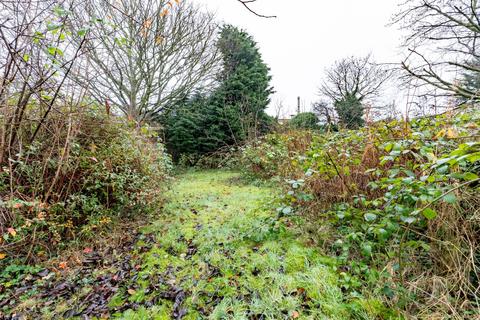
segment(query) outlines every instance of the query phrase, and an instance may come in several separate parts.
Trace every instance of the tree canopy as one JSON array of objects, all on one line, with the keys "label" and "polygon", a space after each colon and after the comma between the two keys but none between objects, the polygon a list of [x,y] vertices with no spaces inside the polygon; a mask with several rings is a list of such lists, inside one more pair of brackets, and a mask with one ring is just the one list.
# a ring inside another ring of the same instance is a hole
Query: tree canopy
[{"label": "tree canopy", "polygon": [[85,45],[87,58],[84,68],[80,68],[77,73],[77,81],[86,87],[91,94],[101,101],[107,101],[119,109],[129,118],[138,122],[154,120],[165,108],[189,95],[195,88],[212,78],[214,68],[217,66],[218,57],[215,42],[217,30],[213,15],[200,9],[198,5],[187,1],[170,7],[167,0],[121,1],[117,3],[101,0],[87,0],[73,10],[78,23],[85,24],[92,20],[94,25],[89,29]]},{"label": "tree canopy", "polygon": [[[405,81],[413,80],[416,89],[422,88],[422,95],[426,95],[427,98],[447,95],[461,97],[465,100],[480,101],[480,96],[478,88],[472,87],[467,82],[463,82],[458,76],[466,73],[471,74],[479,74],[480,70],[478,62],[480,56],[478,52],[478,39],[480,35],[480,3],[476,0],[409,0],[404,3],[400,12],[395,16],[394,21],[401,29],[406,31],[407,35],[403,45],[408,51],[407,58],[400,64],[405,72]],[[436,88],[440,90],[440,94],[435,93]]]},{"label": "tree canopy", "polygon": [[363,104],[379,96],[383,86],[391,76],[391,72],[374,62],[371,55],[364,57],[349,57],[336,62],[333,66],[326,71],[326,78],[320,88],[320,93],[331,100],[333,104],[340,121],[346,128],[353,129],[363,126],[364,122],[363,118],[364,112],[364,108]]}]

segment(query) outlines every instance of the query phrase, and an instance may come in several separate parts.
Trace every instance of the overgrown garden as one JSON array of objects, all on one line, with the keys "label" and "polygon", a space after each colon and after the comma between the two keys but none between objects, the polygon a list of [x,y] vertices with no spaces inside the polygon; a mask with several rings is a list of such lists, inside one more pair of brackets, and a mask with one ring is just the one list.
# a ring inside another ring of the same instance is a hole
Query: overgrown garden
[{"label": "overgrown garden", "polygon": [[[400,6],[392,24],[405,31],[406,59],[393,67],[376,62],[373,54],[362,57],[341,57],[319,77],[319,99],[307,113],[300,110],[288,120],[272,115],[273,73],[252,34],[236,26],[218,23],[218,19],[194,1],[12,0],[0,4],[0,319],[466,319],[480,317],[480,166],[479,59],[477,44],[480,31],[480,4],[475,0],[411,0]],[[404,107],[383,98],[386,87],[397,86],[410,93]],[[270,18],[252,9],[253,1],[234,0],[259,18]]]}]

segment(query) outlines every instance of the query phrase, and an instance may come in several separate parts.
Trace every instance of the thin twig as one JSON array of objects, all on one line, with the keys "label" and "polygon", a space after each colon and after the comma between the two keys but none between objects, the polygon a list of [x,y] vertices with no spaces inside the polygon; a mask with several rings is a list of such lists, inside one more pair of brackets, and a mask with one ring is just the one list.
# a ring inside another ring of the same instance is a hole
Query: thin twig
[{"label": "thin twig", "polygon": [[278,16],[270,15],[266,15],[260,14],[252,9],[250,8],[249,4],[257,1],[255,0],[236,0],[239,2],[249,11],[255,15],[262,18],[275,18]]}]

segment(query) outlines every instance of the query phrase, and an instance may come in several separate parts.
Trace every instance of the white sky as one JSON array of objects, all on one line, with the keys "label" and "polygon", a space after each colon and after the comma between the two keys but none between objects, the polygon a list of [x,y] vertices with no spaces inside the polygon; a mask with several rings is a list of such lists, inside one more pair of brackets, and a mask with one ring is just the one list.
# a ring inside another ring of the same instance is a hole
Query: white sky
[{"label": "white sky", "polygon": [[286,115],[293,114],[296,109],[297,97],[301,97],[304,111],[310,110],[311,103],[318,100],[318,88],[321,83],[324,70],[341,58],[353,55],[360,56],[372,53],[378,63],[401,62],[399,46],[401,41],[400,34],[395,27],[387,26],[392,16],[398,9],[398,5],[403,0],[306,0],[302,1],[272,0],[259,0],[251,6],[259,13],[277,15],[277,19],[265,19],[259,18],[250,13],[235,0],[196,0],[215,13],[219,20],[241,27],[250,33],[258,43],[265,62],[270,66],[273,77],[273,85],[277,93],[272,98],[271,114],[275,113],[273,106],[277,101],[284,101]]}]

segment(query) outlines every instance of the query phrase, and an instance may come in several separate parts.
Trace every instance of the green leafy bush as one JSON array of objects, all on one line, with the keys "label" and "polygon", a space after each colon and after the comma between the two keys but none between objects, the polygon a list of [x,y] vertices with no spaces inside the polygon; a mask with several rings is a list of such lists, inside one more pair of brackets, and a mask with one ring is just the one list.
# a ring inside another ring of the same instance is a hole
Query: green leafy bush
[{"label": "green leafy bush", "polygon": [[319,122],[319,120],[315,114],[311,112],[307,112],[305,113],[301,113],[297,115],[288,122],[289,126],[293,128],[294,129],[301,129],[316,130],[320,129]]},{"label": "green leafy bush", "polygon": [[[360,130],[314,135],[306,148],[303,144],[296,153],[293,148],[278,148],[278,141],[291,141],[291,134],[269,136],[260,144],[246,149],[243,158],[249,160],[245,167],[259,176],[267,177],[278,176],[287,181],[283,207],[278,210],[283,215],[300,214],[307,220],[304,226],[319,245],[338,258],[344,289],[354,295],[373,290],[384,294],[386,300],[415,314],[422,305],[430,304],[432,312],[449,313],[454,309],[456,314],[468,315],[480,307],[474,297],[479,285],[479,260],[480,244],[478,210],[479,206],[480,144],[477,139],[480,129],[480,114],[476,111],[464,111],[434,117],[420,118],[407,123],[396,121],[389,123],[378,123]],[[439,303],[444,297],[448,297],[448,305]],[[434,281],[440,281],[445,284],[436,288]],[[279,152],[267,158],[272,149]]]},{"label": "green leafy bush", "polygon": [[311,142],[312,137],[310,132],[297,131],[293,131],[288,134],[274,134],[268,135],[260,140],[251,143],[243,147],[240,154],[239,165],[245,174],[261,178],[271,178],[275,176],[285,177],[288,176],[295,176],[303,173],[298,165],[298,157],[307,150]]}]

